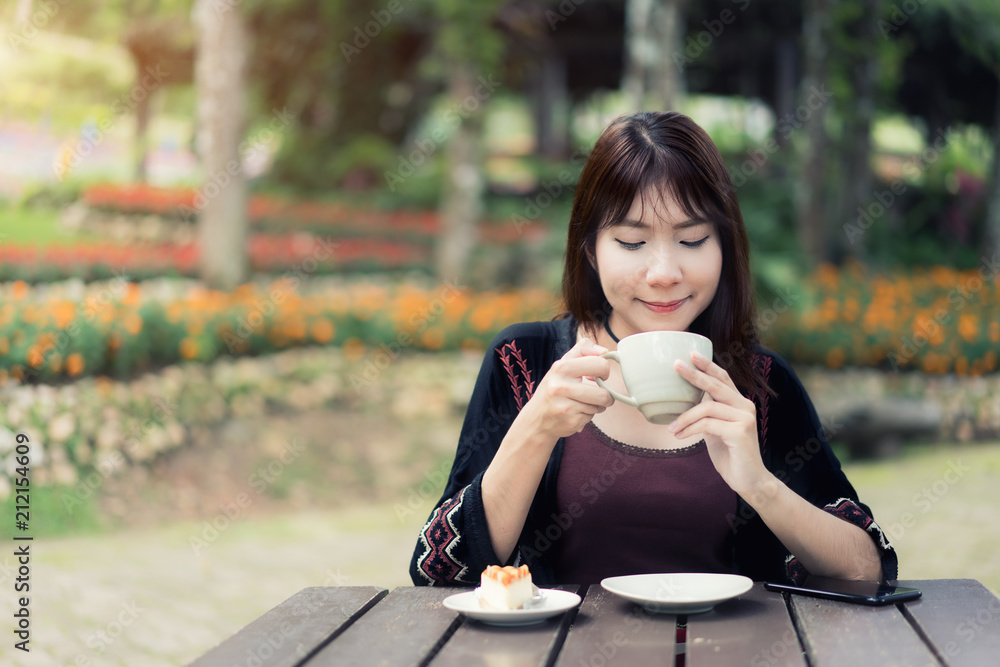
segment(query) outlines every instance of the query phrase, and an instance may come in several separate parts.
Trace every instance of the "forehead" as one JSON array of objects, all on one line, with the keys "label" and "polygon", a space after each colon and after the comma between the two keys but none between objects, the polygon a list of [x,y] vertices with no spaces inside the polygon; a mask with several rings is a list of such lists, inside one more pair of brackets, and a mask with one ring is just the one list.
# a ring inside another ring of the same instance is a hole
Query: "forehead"
[{"label": "forehead", "polygon": [[672,225],[692,221],[707,222],[707,217],[697,211],[686,211],[669,189],[651,189],[637,193],[623,222],[627,224],[639,222],[650,226],[657,223]]}]

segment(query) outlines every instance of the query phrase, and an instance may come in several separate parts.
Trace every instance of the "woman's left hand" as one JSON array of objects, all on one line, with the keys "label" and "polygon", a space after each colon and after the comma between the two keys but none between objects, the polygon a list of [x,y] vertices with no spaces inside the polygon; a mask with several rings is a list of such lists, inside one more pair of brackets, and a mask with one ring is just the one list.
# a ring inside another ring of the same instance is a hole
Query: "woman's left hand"
[{"label": "woman's left hand", "polygon": [[759,449],[755,404],[739,392],[726,370],[698,353],[691,353],[692,364],[677,360],[674,367],[684,379],[706,392],[702,402],[681,414],[669,427],[678,439],[700,434],[704,439],[714,466],[729,486],[737,493],[746,498],[758,491],[771,475],[763,465]]}]

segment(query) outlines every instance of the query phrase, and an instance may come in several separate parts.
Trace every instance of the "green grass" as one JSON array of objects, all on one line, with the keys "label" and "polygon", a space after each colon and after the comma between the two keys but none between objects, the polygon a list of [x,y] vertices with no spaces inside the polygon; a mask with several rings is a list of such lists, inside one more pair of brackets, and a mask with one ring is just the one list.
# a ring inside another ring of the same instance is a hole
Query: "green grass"
[{"label": "green grass", "polygon": [[996,511],[997,489],[1000,485],[1000,442],[965,445],[949,444],[914,446],[905,449],[901,456],[882,461],[845,463],[844,469],[863,501],[871,507],[877,522],[887,532],[899,555],[901,579],[947,578],[976,578],[995,593],[1000,593],[1000,516]]},{"label": "green grass", "polygon": [[46,537],[80,535],[92,535],[105,531],[105,525],[100,519],[94,493],[87,489],[82,492],[77,488],[53,486],[35,487],[29,489],[28,498],[28,530],[21,532],[15,529],[16,514],[18,510],[16,497],[12,489],[12,495],[0,503],[0,516],[4,525],[0,530],[0,535],[7,538],[17,535],[29,535],[33,537]]},{"label": "green grass", "polygon": [[69,245],[84,238],[63,228],[59,218],[60,211],[54,208],[28,207],[0,204],[0,243],[4,243],[44,247],[56,245]]}]

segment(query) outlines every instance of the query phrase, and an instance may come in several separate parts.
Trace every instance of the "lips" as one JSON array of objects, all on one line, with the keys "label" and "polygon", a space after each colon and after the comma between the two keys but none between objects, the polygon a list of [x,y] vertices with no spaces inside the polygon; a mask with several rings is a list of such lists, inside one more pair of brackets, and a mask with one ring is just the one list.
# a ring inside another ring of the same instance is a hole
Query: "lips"
[{"label": "lips", "polygon": [[661,302],[647,301],[639,299],[640,302],[650,310],[656,313],[670,313],[675,311],[685,303],[690,297],[686,297],[679,300],[667,302]]}]

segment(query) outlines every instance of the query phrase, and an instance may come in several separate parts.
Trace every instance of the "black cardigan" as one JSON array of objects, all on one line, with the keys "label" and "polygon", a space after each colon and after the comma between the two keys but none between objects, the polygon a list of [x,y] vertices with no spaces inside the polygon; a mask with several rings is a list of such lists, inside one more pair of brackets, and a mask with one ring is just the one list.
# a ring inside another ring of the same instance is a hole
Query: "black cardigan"
[{"label": "black cardigan", "polygon": [[[486,355],[467,411],[454,463],[443,494],[419,536],[409,570],[415,585],[476,585],[485,566],[501,563],[493,550],[483,506],[481,484],[483,475],[515,417],[550,366],[575,344],[577,324],[573,317],[549,322],[522,323],[505,328],[494,340]],[[753,359],[777,395],[757,404],[759,441],[764,465],[780,480],[811,503],[863,528],[872,538],[880,554],[884,577],[893,580],[897,575],[897,556],[866,505],[861,503],[830,448],[814,408],[801,383],[786,362],[769,350],[758,349]],[[559,539],[562,530],[556,508],[555,489],[564,442],[560,438],[555,447],[528,514],[519,541],[507,564],[529,564],[536,585],[566,584],[553,569],[552,542]],[[733,572],[758,580],[797,580],[807,573],[744,500],[739,499],[736,513],[728,518],[733,532]]]}]

